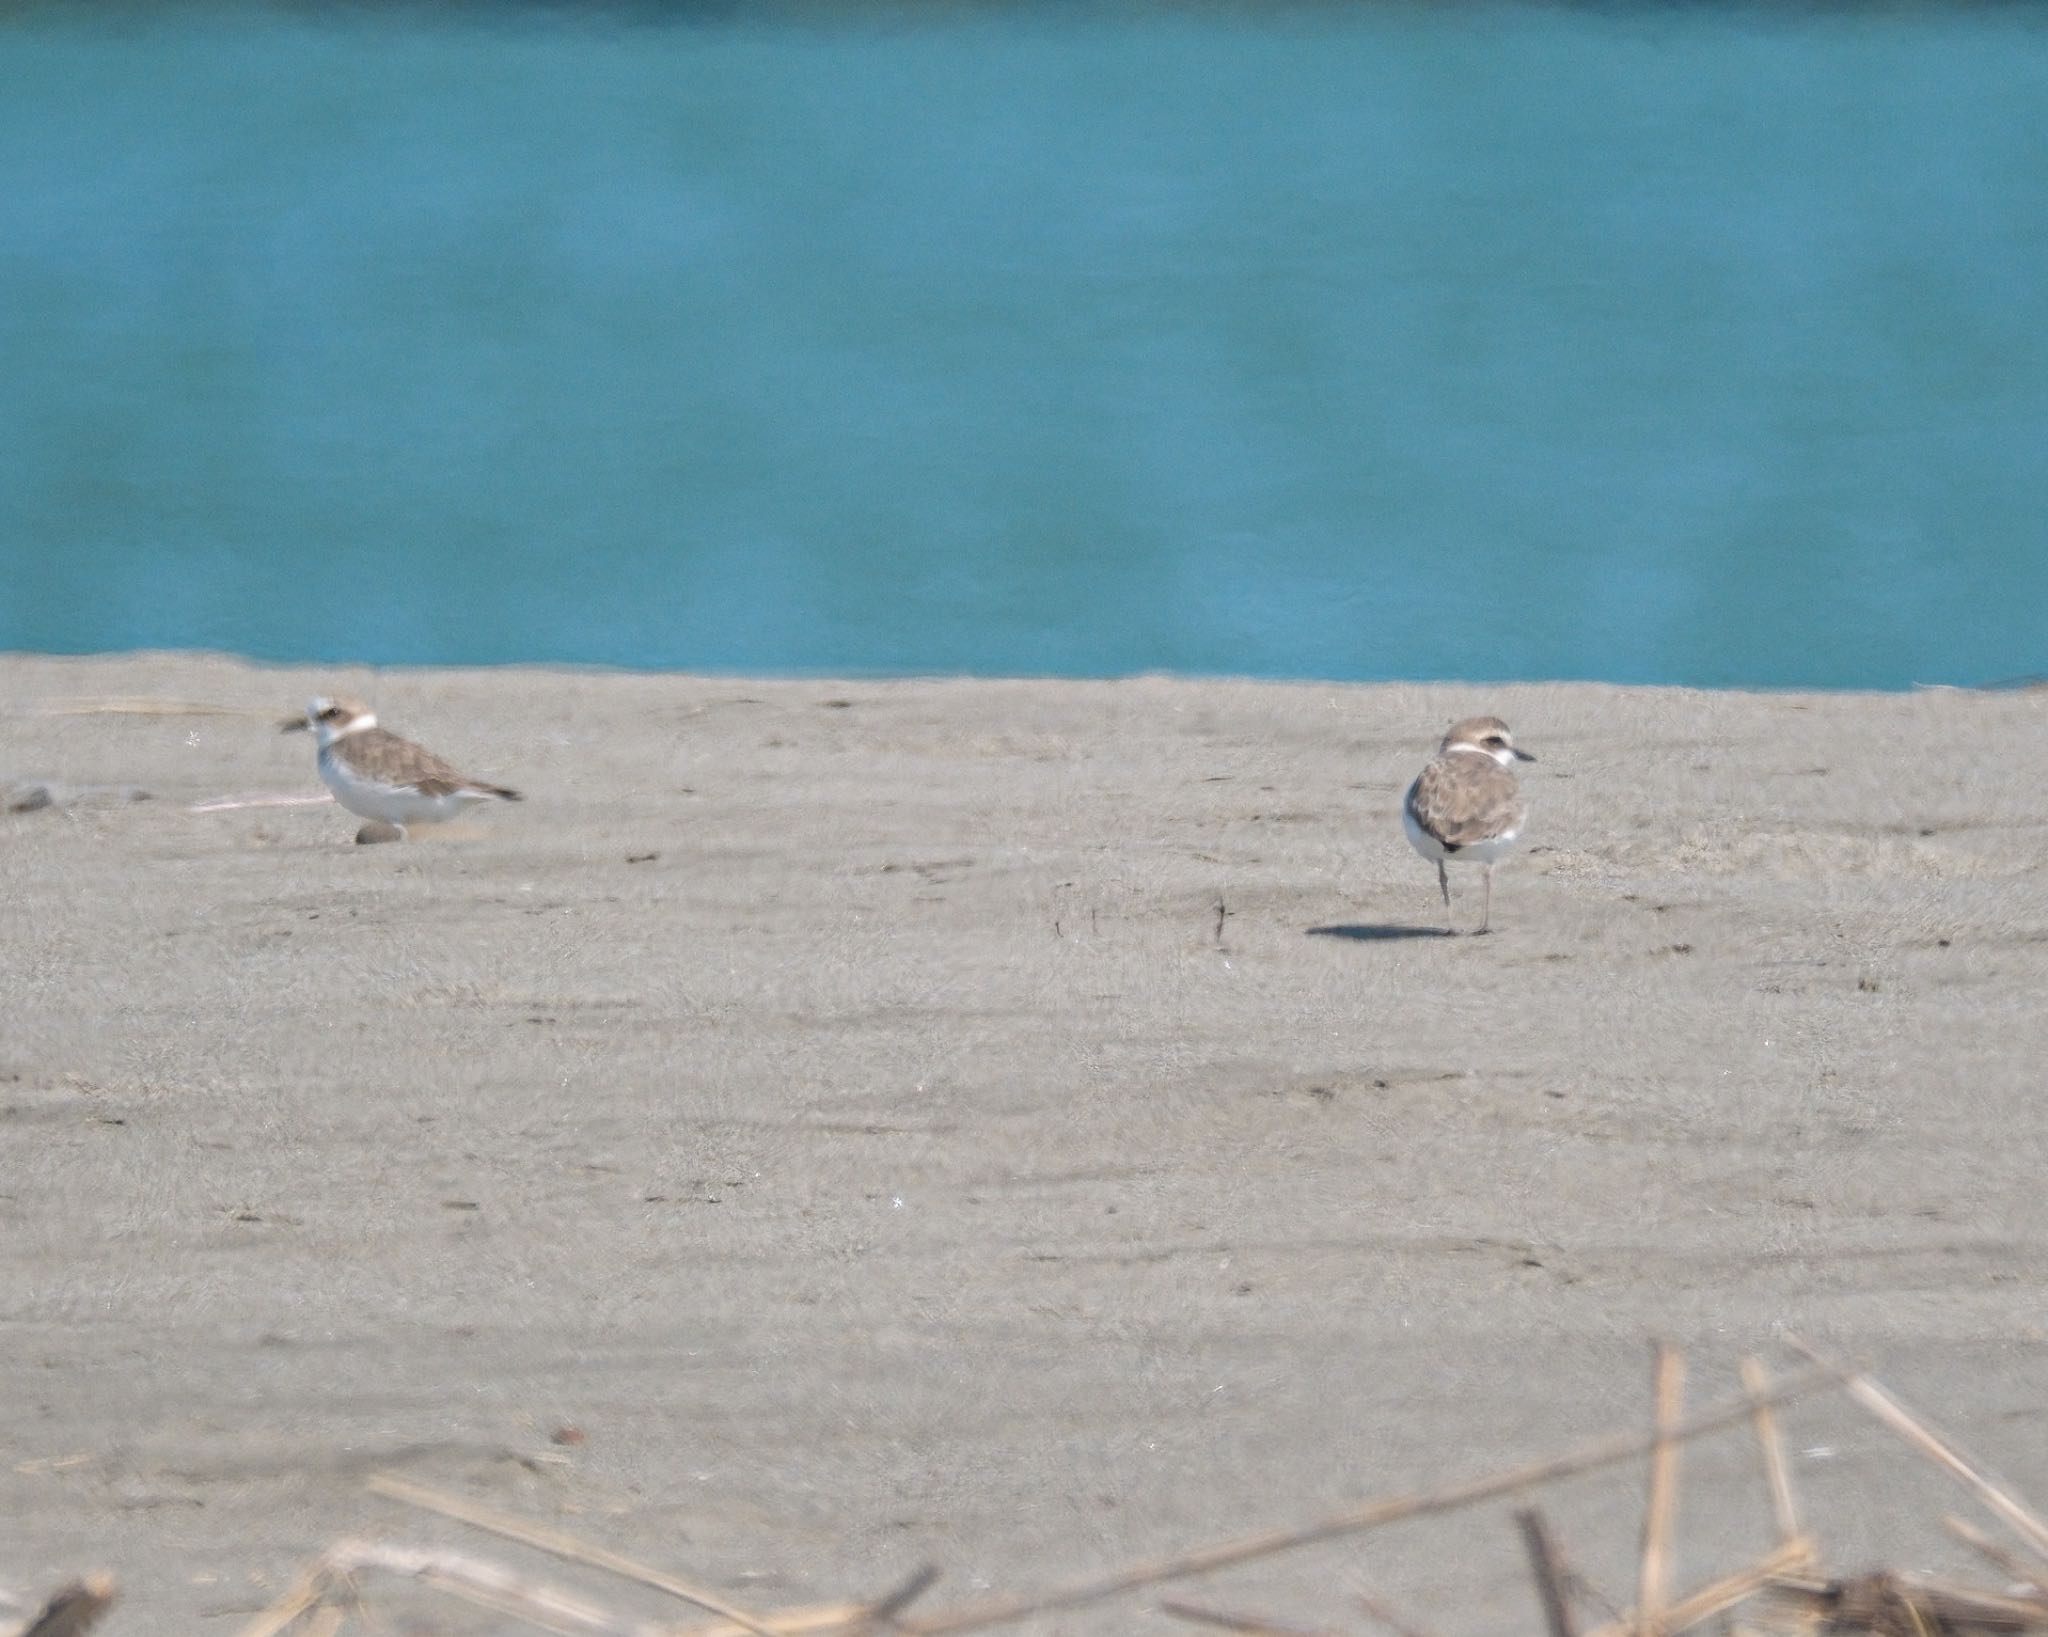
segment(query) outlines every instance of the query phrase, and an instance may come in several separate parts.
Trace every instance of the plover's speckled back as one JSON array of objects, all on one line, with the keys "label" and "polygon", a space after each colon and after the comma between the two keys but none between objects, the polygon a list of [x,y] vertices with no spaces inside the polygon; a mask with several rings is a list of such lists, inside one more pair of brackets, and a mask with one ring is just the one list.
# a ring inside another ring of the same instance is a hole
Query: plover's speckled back
[{"label": "plover's speckled back", "polygon": [[1452,725],[1442,741],[1439,753],[1408,788],[1403,805],[1404,830],[1418,853],[1436,864],[1448,923],[1450,899],[1446,866],[1448,862],[1477,863],[1484,867],[1485,894],[1480,933],[1489,930],[1492,876],[1495,865],[1520,841],[1528,810],[1512,766],[1516,760],[1532,761],[1536,758],[1515,746],[1505,722],[1491,716],[1467,718]]},{"label": "plover's speckled back", "polygon": [[363,817],[388,823],[403,832],[409,824],[443,821],[480,802],[522,800],[519,792],[462,774],[445,761],[419,745],[379,727],[375,713],[354,700],[324,697],[312,698],[304,715],[282,723],[283,731],[310,730],[317,736],[319,773],[342,807]]}]

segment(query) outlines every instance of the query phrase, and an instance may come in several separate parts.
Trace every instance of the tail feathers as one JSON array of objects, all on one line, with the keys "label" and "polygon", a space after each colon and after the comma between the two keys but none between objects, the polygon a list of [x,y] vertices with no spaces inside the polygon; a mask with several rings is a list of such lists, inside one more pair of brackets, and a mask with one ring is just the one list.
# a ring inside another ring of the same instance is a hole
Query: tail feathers
[{"label": "tail feathers", "polygon": [[511,802],[523,801],[524,797],[519,791],[500,786],[484,784],[476,787],[494,797]]}]

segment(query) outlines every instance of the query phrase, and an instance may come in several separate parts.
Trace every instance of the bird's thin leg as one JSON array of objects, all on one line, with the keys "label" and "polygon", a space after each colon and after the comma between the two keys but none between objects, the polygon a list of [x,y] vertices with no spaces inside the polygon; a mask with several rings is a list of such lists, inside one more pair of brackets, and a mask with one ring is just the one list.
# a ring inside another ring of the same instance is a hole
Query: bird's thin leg
[{"label": "bird's thin leg", "polygon": [[1437,861],[1440,887],[1446,916],[1447,930],[1455,932],[1452,922],[1450,894],[1448,888],[1448,878],[1445,862],[1440,859]]},{"label": "bird's thin leg", "polygon": [[1489,863],[1484,866],[1484,889],[1482,923],[1480,930],[1482,934],[1489,930],[1490,922],[1490,899],[1495,865]]}]

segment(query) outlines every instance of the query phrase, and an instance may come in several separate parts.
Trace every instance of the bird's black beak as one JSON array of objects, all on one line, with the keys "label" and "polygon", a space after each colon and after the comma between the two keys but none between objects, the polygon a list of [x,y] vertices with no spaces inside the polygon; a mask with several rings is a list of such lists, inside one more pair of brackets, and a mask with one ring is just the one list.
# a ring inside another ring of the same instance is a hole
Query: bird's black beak
[{"label": "bird's black beak", "polygon": [[309,719],[303,715],[285,720],[280,723],[280,731],[285,733],[308,730],[310,726]]},{"label": "bird's black beak", "polygon": [[1518,759],[1525,762],[1534,762],[1538,759],[1532,754],[1515,746],[1511,753]]}]

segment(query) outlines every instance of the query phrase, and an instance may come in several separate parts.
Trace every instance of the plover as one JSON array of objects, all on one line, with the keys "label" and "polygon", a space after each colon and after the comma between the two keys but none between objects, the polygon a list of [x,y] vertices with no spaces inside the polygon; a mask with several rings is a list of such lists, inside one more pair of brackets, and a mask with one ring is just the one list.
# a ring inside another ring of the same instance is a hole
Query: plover
[{"label": "plover", "polygon": [[1480,933],[1488,931],[1493,867],[1519,842],[1528,810],[1511,764],[1536,759],[1514,745],[1506,724],[1496,717],[1472,717],[1454,723],[1442,740],[1439,753],[1408,788],[1402,808],[1406,835],[1418,853],[1436,864],[1448,923],[1451,913],[1447,862],[1478,863],[1484,866],[1485,894]]},{"label": "plover", "polygon": [[322,697],[311,699],[303,716],[284,721],[282,731],[312,730],[317,736],[319,773],[340,804],[353,813],[394,826],[403,834],[409,824],[446,820],[481,801],[521,801],[519,792],[467,776],[424,748],[380,727],[373,711],[351,699]]}]

